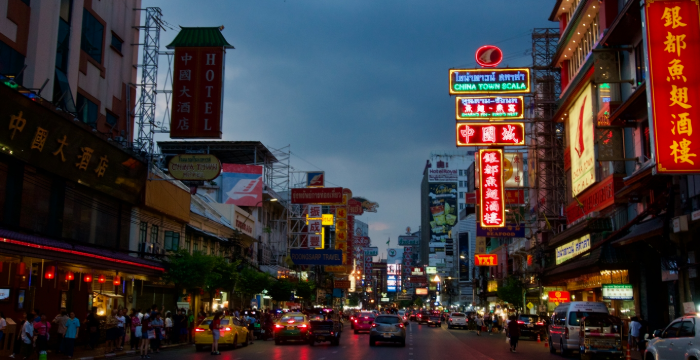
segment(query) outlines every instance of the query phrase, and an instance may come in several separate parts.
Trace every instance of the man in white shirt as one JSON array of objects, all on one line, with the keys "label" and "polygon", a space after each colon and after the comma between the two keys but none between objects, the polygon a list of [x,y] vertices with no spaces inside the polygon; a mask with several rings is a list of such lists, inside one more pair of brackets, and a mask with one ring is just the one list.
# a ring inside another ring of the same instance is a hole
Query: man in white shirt
[{"label": "man in white shirt", "polygon": [[29,320],[29,316],[23,327],[21,336],[22,342],[22,347],[21,354],[24,360],[30,358],[33,352],[33,348],[32,344],[34,333],[33,319]]}]

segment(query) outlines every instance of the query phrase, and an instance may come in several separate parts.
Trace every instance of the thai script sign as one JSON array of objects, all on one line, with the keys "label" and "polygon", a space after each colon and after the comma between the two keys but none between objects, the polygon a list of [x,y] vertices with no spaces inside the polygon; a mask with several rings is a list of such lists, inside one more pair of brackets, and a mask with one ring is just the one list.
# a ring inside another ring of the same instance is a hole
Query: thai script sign
[{"label": "thai script sign", "polygon": [[291,200],[292,204],[342,204],[343,188],[338,187],[334,188],[292,188],[292,198]]},{"label": "thai script sign", "polygon": [[498,264],[498,258],[497,254],[475,254],[475,266],[497,266]]},{"label": "thai script sign", "polygon": [[398,237],[398,244],[401,246],[407,246],[418,245],[420,244],[420,240],[418,236],[408,236],[404,235]]},{"label": "thai script sign", "polygon": [[530,68],[516,68],[508,69],[504,68],[502,69],[453,69],[449,71],[449,95],[466,94],[507,93],[530,93]]},{"label": "thai script sign", "polygon": [[524,96],[485,96],[463,97],[456,97],[456,120],[494,120],[517,119],[523,119],[524,115]]},{"label": "thai script sign", "polygon": [[591,243],[590,234],[588,234],[578,239],[556,248],[556,266],[578,255],[591,249]]},{"label": "thai script sign", "polygon": [[211,154],[182,154],[172,157],[168,163],[169,174],[174,178],[178,180],[191,181],[209,181],[218,177],[221,171],[221,164],[218,158]]}]

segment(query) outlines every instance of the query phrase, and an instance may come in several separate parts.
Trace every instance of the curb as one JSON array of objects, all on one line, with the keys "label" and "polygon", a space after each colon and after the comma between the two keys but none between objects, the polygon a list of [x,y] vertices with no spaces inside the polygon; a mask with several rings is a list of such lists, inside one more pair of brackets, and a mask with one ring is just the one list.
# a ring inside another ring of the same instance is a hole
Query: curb
[{"label": "curb", "polygon": [[[119,352],[119,353],[99,355],[100,356],[82,357],[78,357],[72,359],[76,360],[95,360],[120,357],[125,356],[129,356],[136,355],[140,352],[132,349],[127,351]],[[193,345],[188,343],[189,344],[162,345],[161,348],[162,350],[166,349],[182,347]]]}]

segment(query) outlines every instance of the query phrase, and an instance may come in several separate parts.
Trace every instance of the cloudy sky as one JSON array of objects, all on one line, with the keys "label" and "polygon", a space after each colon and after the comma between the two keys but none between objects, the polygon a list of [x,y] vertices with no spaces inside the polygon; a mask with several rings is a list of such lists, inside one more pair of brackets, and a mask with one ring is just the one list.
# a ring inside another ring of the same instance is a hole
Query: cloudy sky
[{"label": "cloudy sky", "polygon": [[[502,47],[505,58],[501,66],[530,66],[531,30],[536,27],[557,27],[547,20],[555,0],[419,0],[261,0],[231,1],[143,0],[143,7],[161,7],[166,22],[172,26],[224,26],[223,35],[236,49],[227,52],[224,115],[224,140],[257,140],[272,148],[291,147],[291,165],[296,170],[325,170],[327,183],[350,188],[354,193],[379,203],[379,213],[363,215],[360,220],[370,223],[370,234],[374,244],[383,247],[390,236],[393,246],[408,225],[416,231],[420,223],[420,184],[424,165],[431,151],[458,151],[454,144],[454,99],[448,96],[448,68],[475,67],[474,52],[480,45],[491,44]],[[176,36],[177,30],[161,32],[161,43],[164,47]]]}]

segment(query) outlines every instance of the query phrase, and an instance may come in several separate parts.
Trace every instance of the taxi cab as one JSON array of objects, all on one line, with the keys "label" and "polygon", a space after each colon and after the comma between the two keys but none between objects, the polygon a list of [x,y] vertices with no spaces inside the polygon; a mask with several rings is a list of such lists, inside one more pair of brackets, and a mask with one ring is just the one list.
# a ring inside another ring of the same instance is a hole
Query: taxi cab
[{"label": "taxi cab", "polygon": [[274,325],[273,331],[275,343],[277,345],[289,340],[307,341],[307,336],[309,328],[309,320],[303,313],[291,313],[291,312],[283,315],[281,319]]},{"label": "taxi cab", "polygon": [[[223,316],[220,320],[221,326],[219,344],[221,346],[229,346],[234,349],[240,345],[245,346],[249,345],[250,335],[246,325],[234,316]],[[213,336],[210,327],[213,316],[210,316],[203,320],[195,329],[194,341],[196,346],[196,351],[201,351],[204,347],[213,344]]]}]

